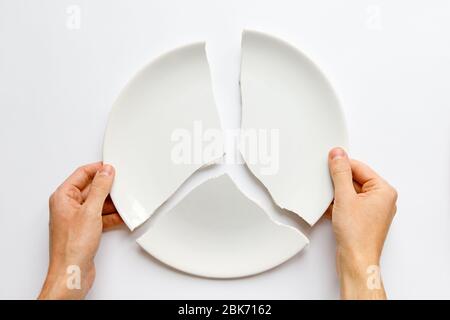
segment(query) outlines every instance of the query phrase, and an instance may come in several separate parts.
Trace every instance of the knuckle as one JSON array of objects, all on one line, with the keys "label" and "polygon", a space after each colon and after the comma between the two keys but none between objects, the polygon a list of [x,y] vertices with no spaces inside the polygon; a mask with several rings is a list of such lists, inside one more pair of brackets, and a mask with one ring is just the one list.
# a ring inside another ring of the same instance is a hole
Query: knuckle
[{"label": "knuckle", "polygon": [[77,167],[75,171],[80,172],[82,172],[86,170],[86,166],[84,165],[80,165],[82,166]]},{"label": "knuckle", "polygon": [[351,171],[349,166],[344,163],[339,163],[332,167],[331,173],[334,175],[346,175],[350,173]]},{"label": "knuckle", "polygon": [[398,199],[398,191],[394,188],[392,188],[392,190],[394,201],[397,201]]},{"label": "knuckle", "polygon": [[74,199],[78,199],[79,195],[79,191],[80,192],[77,188],[73,186],[70,186],[66,189],[65,194],[69,197]]},{"label": "knuckle", "polygon": [[87,170],[88,166],[87,165],[84,165],[77,167],[75,171],[75,173],[82,174],[89,176],[89,171]]},{"label": "knuckle", "polygon": [[91,187],[91,192],[93,192],[95,194],[103,194],[108,193],[108,189],[106,185],[102,183],[93,183]]},{"label": "knuckle", "polygon": [[49,206],[53,206],[55,202],[55,193],[53,193],[49,196],[48,203],[49,201]]},{"label": "knuckle", "polygon": [[74,172],[77,173],[85,172],[84,171],[84,166],[80,166],[76,168]]},{"label": "knuckle", "polygon": [[62,192],[60,187],[59,187],[50,195],[49,200],[49,204],[50,206],[55,205],[55,204],[61,196],[61,194]]},{"label": "knuckle", "polygon": [[388,193],[390,197],[394,203],[396,202],[398,198],[398,194],[397,190],[393,187],[389,185],[388,189]]}]

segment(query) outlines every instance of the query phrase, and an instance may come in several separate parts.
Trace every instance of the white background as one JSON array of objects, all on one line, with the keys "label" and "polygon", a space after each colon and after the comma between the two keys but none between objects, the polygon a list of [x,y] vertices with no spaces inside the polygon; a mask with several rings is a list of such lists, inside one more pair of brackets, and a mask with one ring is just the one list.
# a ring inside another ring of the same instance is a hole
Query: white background
[{"label": "white background", "polygon": [[[48,196],[74,168],[82,164],[100,160],[103,135],[109,110],[120,90],[139,68],[159,54],[183,44],[201,40],[206,41],[217,103],[223,126],[227,128],[238,128],[240,110],[238,89],[240,34],[244,27],[264,31],[287,40],[308,54],[328,76],[340,97],[348,124],[352,156],[367,162],[399,190],[398,211],[385,246],[382,267],[386,289],[390,298],[450,298],[450,2],[445,0],[411,1],[350,0],[346,1],[211,1],[161,1],[0,0],[0,298],[36,298],[46,272],[48,253]],[[329,221],[322,220],[307,233],[311,243],[306,250],[278,268],[254,277],[228,281],[211,280],[193,277],[171,270],[146,254],[134,241],[145,230],[145,226],[131,234],[126,228],[104,234],[96,261],[97,277],[89,298],[339,298],[334,262],[334,241]],[[266,199],[266,207],[274,213],[266,194],[247,181],[243,168],[231,168],[241,187],[250,195]],[[67,7],[73,4],[81,9],[80,29],[67,28]],[[202,177],[187,184],[191,186]]]}]

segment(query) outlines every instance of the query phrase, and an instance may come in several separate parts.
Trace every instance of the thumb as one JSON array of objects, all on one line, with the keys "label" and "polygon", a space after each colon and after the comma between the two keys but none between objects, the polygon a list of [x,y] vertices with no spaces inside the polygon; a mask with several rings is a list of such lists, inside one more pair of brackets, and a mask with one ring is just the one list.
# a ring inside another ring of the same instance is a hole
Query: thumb
[{"label": "thumb", "polygon": [[87,198],[85,202],[86,207],[92,212],[101,213],[105,200],[109,193],[111,189],[114,177],[114,168],[110,165],[104,165],[96,174],[91,184]]},{"label": "thumb", "polygon": [[329,168],[332,180],[334,185],[335,191],[335,199],[341,199],[356,194],[353,185],[352,172],[350,162],[347,153],[341,148],[335,148],[330,151],[329,156]]}]

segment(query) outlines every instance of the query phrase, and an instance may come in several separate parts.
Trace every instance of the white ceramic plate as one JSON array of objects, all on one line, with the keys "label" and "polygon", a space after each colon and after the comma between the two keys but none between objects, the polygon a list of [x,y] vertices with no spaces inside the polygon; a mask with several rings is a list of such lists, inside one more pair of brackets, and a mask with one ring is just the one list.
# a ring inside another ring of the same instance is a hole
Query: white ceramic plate
[{"label": "white ceramic plate", "polygon": [[[311,224],[315,223],[331,201],[333,192],[327,165],[327,151],[334,146],[346,146],[346,131],[337,99],[330,85],[314,64],[296,49],[277,39],[260,33],[247,31],[243,33],[242,50],[241,89],[243,108],[242,129],[279,130],[278,171],[273,174],[264,174],[264,165],[244,157],[252,171],[268,189],[277,204],[297,213]],[[193,121],[201,120],[203,127],[220,129],[213,98],[210,75],[203,44],[196,44],[170,52],[147,66],[133,78],[117,99],[110,116],[104,144],[104,161],[116,166],[116,177],[111,197],[127,225],[132,229],[144,222],[180,185],[187,177],[204,164],[211,163],[223,154],[202,158],[202,162],[183,165],[175,164],[171,157],[174,145],[171,137],[175,129],[192,130]],[[192,191],[173,209],[155,216],[149,222],[149,230],[137,241],[145,250],[163,262],[181,271],[200,276],[216,278],[234,278],[256,274],[277,266],[299,252],[308,242],[307,238],[295,228],[275,222],[257,205],[239,191],[227,175],[207,181]]]},{"label": "white ceramic plate", "polygon": [[154,211],[173,194],[180,185],[195,171],[202,166],[212,162],[223,155],[223,150],[215,150],[216,154],[205,153],[200,160],[180,164],[173,160],[174,142],[174,133],[184,132],[193,133],[194,122],[200,121],[203,128],[220,130],[220,124],[213,96],[209,68],[203,42],[180,48],[163,55],[143,68],[128,84],[122,91],[114,104],[109,118],[104,141],[103,158],[105,162],[113,165],[117,171],[111,195],[115,205],[126,224],[132,230],[149,218]]},{"label": "white ceramic plate", "polygon": [[333,198],[333,188],[327,164],[327,156],[330,149],[336,146],[347,147],[347,135],[343,115],[332,87],[316,65],[297,49],[283,41],[262,33],[251,31],[244,31],[242,41],[241,84],[242,108],[242,129],[279,130],[278,159],[278,171],[271,174],[264,174],[265,165],[260,162],[249,159],[249,155],[242,150],[243,155],[251,171],[267,188],[276,203],[280,206],[298,214],[312,225],[321,217]]},{"label": "white ceramic plate", "polygon": [[308,242],[307,238],[293,227],[278,224],[271,220],[267,214],[255,203],[242,194],[237,188],[228,175],[223,175],[217,178],[210,179],[196,188],[168,212],[156,215],[152,217],[148,231],[137,241],[146,251],[161,261],[184,272],[200,276],[215,278],[231,278],[247,276],[263,272],[280,264],[299,252]]}]

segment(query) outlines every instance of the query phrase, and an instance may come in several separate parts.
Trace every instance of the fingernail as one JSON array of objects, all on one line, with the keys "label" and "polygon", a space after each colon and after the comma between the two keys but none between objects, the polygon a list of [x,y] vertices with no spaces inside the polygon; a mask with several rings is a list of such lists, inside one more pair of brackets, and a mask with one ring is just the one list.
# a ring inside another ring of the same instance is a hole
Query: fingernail
[{"label": "fingernail", "polygon": [[101,175],[105,176],[109,176],[111,175],[113,171],[113,167],[110,165],[104,165],[99,173]]},{"label": "fingernail", "polygon": [[333,160],[339,159],[347,157],[347,155],[344,149],[338,147],[331,150],[329,154],[330,158]]}]

